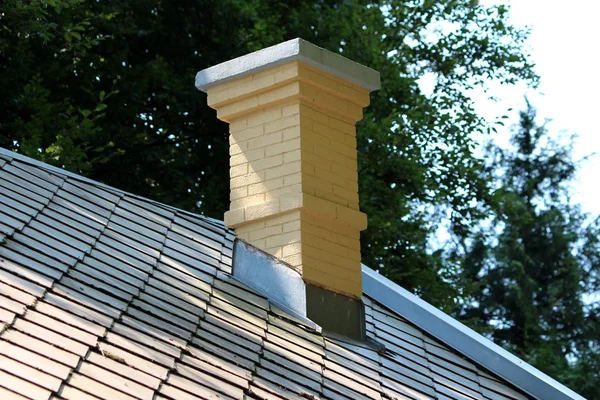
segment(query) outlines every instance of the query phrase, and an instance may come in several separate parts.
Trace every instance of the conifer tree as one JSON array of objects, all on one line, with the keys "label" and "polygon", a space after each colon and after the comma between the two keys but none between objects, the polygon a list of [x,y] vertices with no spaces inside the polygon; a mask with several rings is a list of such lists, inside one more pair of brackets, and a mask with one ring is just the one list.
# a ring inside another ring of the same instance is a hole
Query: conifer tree
[{"label": "conifer tree", "polygon": [[496,179],[498,184],[493,196],[492,207],[495,213],[490,224],[474,238],[464,263],[466,280],[476,284],[471,297],[460,316],[482,332],[487,332],[495,342],[590,399],[600,399],[600,325],[598,321],[600,306],[597,295],[600,289],[600,219],[593,220],[569,199],[570,190],[579,164],[573,160],[572,144],[565,145],[550,137],[545,124],[536,124],[536,110],[528,103],[527,109],[520,113],[520,124],[512,136],[514,150],[492,149],[493,160],[488,171],[491,179]]}]

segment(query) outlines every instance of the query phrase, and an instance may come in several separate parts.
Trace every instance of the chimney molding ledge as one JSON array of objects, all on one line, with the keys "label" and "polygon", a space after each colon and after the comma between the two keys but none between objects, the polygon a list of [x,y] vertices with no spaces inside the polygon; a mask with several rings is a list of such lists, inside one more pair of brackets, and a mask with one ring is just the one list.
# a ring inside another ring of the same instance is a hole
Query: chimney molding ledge
[{"label": "chimney molding ledge", "polygon": [[282,104],[291,103],[300,103],[320,110],[335,118],[354,124],[363,118],[363,109],[369,105],[370,101],[369,93],[365,88],[348,86],[348,82],[326,72],[317,70],[313,67],[300,62],[291,62],[275,67],[276,74],[270,69],[257,74],[239,78],[211,87],[208,93],[208,105],[217,110],[217,117],[223,121],[230,122],[264,109],[269,109]]},{"label": "chimney molding ledge", "polygon": [[297,211],[303,211],[312,216],[339,223],[349,226],[360,231],[365,230],[368,224],[367,215],[360,211],[316,197],[306,193],[301,193],[284,196],[261,203],[227,211],[225,212],[224,221],[226,226],[234,229],[249,223],[258,222],[273,216],[286,214]]}]

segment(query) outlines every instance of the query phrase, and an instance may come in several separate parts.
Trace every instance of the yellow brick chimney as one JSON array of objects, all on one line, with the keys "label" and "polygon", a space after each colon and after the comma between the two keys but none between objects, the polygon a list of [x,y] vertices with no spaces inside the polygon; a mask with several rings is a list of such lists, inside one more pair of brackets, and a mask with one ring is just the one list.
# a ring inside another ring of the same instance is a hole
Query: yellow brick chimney
[{"label": "yellow brick chimney", "polygon": [[196,87],[208,93],[208,104],[217,111],[218,118],[230,124],[230,209],[225,215],[225,225],[235,229],[238,237],[284,261],[300,272],[307,283],[358,299],[362,296],[359,235],[367,226],[367,216],[359,210],[356,138],[355,123],[362,118],[362,111],[369,103],[369,92],[379,88],[379,74],[373,70],[300,39],[294,39],[215,66],[199,72],[196,78]]}]

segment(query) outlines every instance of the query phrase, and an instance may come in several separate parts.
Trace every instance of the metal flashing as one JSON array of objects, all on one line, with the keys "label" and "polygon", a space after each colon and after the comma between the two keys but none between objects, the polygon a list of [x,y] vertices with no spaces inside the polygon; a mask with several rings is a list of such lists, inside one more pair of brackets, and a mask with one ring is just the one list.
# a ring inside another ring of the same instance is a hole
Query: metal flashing
[{"label": "metal flashing", "polygon": [[348,59],[340,55],[319,47],[300,38],[296,38],[237,58],[200,71],[196,74],[195,85],[200,90],[206,92],[209,87],[248,75],[289,62],[297,61],[306,63],[336,76],[347,80],[370,91],[378,90],[380,86],[380,76],[378,72]]},{"label": "metal flashing", "polygon": [[308,320],[306,316],[306,291],[304,282],[300,274],[276,258],[240,240],[236,240],[234,247],[233,268],[233,277],[245,284],[267,298],[281,308],[292,313],[295,317]]},{"label": "metal flashing", "polygon": [[446,314],[366,266],[362,264],[363,292],[373,299],[408,320],[421,329],[455,350],[501,377],[532,396],[539,399],[568,400],[585,400],[583,397],[551,378],[535,368]]}]

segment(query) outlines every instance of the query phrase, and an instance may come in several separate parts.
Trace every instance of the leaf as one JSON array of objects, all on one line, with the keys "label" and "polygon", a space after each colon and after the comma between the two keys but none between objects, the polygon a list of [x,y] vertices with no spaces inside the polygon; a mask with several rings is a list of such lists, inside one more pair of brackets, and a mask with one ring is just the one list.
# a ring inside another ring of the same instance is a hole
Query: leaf
[{"label": "leaf", "polygon": [[95,112],[99,112],[102,111],[107,108],[107,105],[103,103],[99,103],[101,104],[98,104],[95,110]]}]

